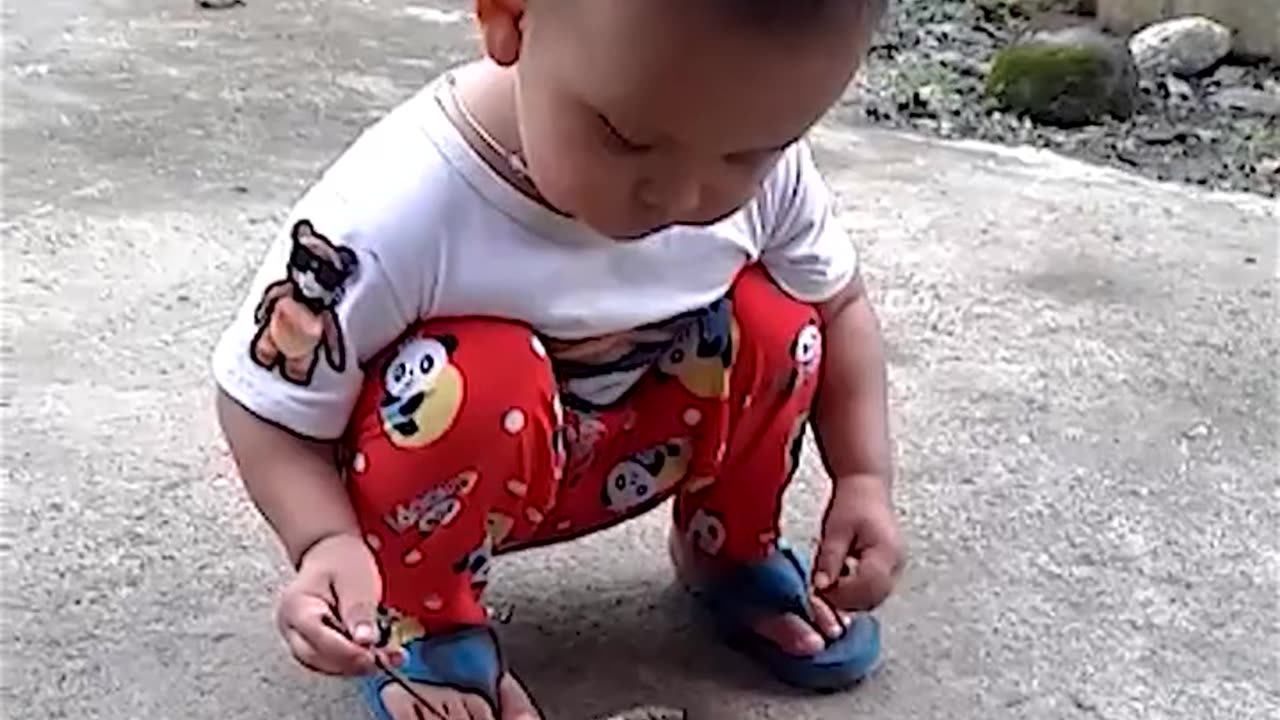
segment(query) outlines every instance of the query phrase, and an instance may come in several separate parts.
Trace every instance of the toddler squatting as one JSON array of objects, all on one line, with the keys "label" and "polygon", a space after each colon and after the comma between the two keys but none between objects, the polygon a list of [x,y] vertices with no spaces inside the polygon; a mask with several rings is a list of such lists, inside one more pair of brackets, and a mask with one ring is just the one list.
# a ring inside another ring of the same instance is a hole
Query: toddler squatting
[{"label": "toddler squatting", "polygon": [[[367,129],[299,200],[213,355],[220,421],[249,494],[297,567],[277,606],[277,626],[296,660],[317,672],[356,677],[376,718],[537,718],[537,707],[504,663],[481,600],[493,555],[573,539],[674,501],[670,551],[678,572],[724,639],[794,686],[825,691],[848,688],[875,668],[881,646],[872,610],[890,594],[904,556],[890,496],[891,468],[881,339],[852,244],[833,219],[831,198],[803,136],[839,97],[863,59],[885,0],[476,0],[486,59],[450,70]],[[833,486],[814,561],[779,539],[780,504],[811,420]]]}]

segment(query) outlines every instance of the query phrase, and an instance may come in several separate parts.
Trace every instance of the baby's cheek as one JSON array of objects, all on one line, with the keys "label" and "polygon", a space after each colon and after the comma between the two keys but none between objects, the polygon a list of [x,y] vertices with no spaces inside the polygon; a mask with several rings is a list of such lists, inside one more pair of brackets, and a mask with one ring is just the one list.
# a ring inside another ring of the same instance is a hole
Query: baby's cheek
[{"label": "baby's cheek", "polygon": [[601,165],[592,163],[589,157],[583,157],[581,153],[566,153],[537,177],[537,187],[550,204],[569,214],[586,219],[602,215],[611,215],[614,211],[610,206],[614,204],[612,200],[618,180],[609,178],[601,169]]}]

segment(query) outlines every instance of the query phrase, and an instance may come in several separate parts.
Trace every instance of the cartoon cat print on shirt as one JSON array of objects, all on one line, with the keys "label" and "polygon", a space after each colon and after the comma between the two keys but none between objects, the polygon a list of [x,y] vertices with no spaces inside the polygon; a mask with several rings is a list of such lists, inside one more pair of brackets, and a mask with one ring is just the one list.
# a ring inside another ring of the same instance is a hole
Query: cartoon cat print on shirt
[{"label": "cartoon cat print on shirt", "polygon": [[351,249],[337,246],[316,230],[309,220],[296,221],[291,231],[291,246],[285,278],[267,285],[255,310],[254,319],[257,329],[250,346],[250,356],[256,364],[269,370],[277,370],[286,381],[303,387],[311,383],[322,352],[331,370],[340,373],[346,369],[346,351],[345,342],[335,309],[341,299],[343,289],[357,270],[357,257]]}]

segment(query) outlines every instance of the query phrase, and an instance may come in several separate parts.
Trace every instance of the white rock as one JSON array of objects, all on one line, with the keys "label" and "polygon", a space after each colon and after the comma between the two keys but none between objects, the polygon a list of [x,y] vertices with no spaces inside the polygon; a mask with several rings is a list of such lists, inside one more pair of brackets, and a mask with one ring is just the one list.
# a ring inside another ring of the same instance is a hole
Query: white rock
[{"label": "white rock", "polygon": [[1232,45],[1232,31],[1223,25],[1203,16],[1185,16],[1147,26],[1133,35],[1129,43],[1130,50],[1139,69],[1149,73],[1170,73],[1186,77],[1197,75],[1215,64],[1230,52]]},{"label": "white rock", "polygon": [[1224,109],[1262,116],[1280,117],[1280,92],[1270,92],[1253,88],[1225,88],[1214,95],[1212,99],[1215,105]]},{"label": "white rock", "polygon": [[1196,96],[1195,92],[1190,83],[1173,75],[1170,75],[1163,78],[1163,84],[1170,100],[1175,102],[1184,104],[1189,103],[1195,100]]}]

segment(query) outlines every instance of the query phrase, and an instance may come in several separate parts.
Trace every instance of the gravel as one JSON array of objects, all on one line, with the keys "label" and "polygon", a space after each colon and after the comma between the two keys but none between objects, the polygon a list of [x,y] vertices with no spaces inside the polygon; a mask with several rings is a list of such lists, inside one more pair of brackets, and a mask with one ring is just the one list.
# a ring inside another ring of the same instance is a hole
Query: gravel
[{"label": "gravel", "polygon": [[1047,148],[1090,161],[1126,168],[1156,179],[1186,182],[1221,190],[1239,190],[1280,197],[1280,117],[1273,113],[1280,94],[1280,66],[1273,64],[1222,64],[1195,78],[1143,76],[1137,112],[1130,118],[1070,129],[1039,125],[1015,114],[998,111],[985,97],[984,86],[992,55],[1032,28],[1091,23],[1092,18],[1057,16],[1025,17],[1000,0],[899,0],[878,36],[860,80],[851,88],[838,112],[846,119],[945,137],[974,139]]}]

